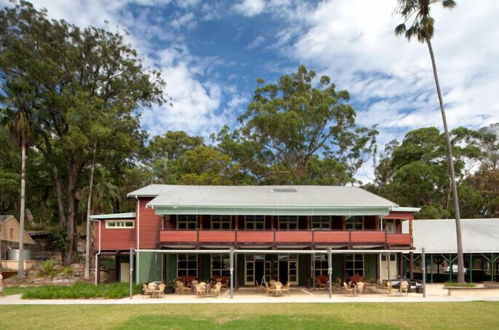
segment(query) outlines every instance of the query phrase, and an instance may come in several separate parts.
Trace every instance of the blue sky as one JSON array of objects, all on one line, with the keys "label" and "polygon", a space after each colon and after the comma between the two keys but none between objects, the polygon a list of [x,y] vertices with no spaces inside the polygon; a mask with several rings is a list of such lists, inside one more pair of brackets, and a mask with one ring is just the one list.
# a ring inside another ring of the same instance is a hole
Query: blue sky
[{"label": "blue sky", "polygon": [[[409,130],[430,125],[442,127],[427,48],[422,44],[395,37],[392,30],[401,20],[393,13],[397,0],[340,0],[318,1],[268,0],[201,1],[197,0],[39,0],[34,3],[37,8],[46,7],[50,17],[64,19],[81,26],[91,25],[129,32],[127,39],[139,50],[147,64],[161,69],[167,84],[166,91],[173,100],[173,109],[167,106],[142,109],[142,126],[153,136],[169,130],[182,130],[207,137],[223,125],[236,126],[238,115],[242,113],[251,99],[258,76],[273,82],[282,74],[293,72],[300,63],[320,73],[329,75],[340,89],[349,89],[352,102],[358,112],[358,124],[366,126],[377,124],[380,131],[379,141],[381,145],[395,138],[401,138]],[[450,11],[435,8],[436,30],[433,42],[450,126],[482,127],[499,121],[499,0],[457,0],[458,7]],[[373,173],[367,164],[357,176],[368,181]]]}]

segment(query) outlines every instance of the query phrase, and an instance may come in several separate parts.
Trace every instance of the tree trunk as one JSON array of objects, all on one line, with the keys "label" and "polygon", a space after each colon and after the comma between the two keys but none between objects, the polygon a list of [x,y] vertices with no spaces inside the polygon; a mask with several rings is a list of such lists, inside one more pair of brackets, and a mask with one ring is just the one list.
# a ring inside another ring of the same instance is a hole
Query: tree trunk
[{"label": "tree trunk", "polygon": [[92,158],[92,162],[90,172],[90,176],[89,189],[87,203],[87,211],[86,234],[86,251],[85,258],[84,279],[90,279],[90,256],[91,236],[90,238],[91,232],[91,221],[90,217],[92,200],[93,184],[95,164],[96,154],[96,149],[97,147],[95,143],[94,144]]},{"label": "tree trunk", "polygon": [[65,214],[64,199],[62,189],[62,184],[61,179],[60,179],[58,170],[55,164],[52,166],[56,191],[56,195],[58,208],[59,222],[59,226],[60,230],[64,230],[66,227],[66,219]]},{"label": "tree trunk", "polygon": [[460,283],[465,283],[464,274],[464,263],[462,243],[461,224],[458,194],[456,184],[454,165],[452,150],[444,107],[443,100],[440,88],[437,71],[435,59],[432,46],[430,40],[426,40],[430,54],[435,82],[438,96],[441,113],[443,122],[444,130],[447,146],[447,153],[449,165],[449,169],[451,178],[451,186],[454,205],[455,221],[456,227],[457,249],[458,273],[457,281]]},{"label": "tree trunk", "polygon": [[64,264],[68,265],[75,262],[76,256],[77,237],[76,233],[75,212],[75,196],[76,166],[71,160],[68,163],[67,196],[67,226],[66,228],[69,241],[64,260]]},{"label": "tree trunk", "polygon": [[24,136],[22,137],[21,154],[21,161],[22,159],[21,168],[21,185],[20,216],[19,223],[20,221],[19,240],[19,247],[18,270],[17,277],[21,279],[25,277],[24,266],[24,233],[25,211],[25,191],[26,169],[26,140]]}]

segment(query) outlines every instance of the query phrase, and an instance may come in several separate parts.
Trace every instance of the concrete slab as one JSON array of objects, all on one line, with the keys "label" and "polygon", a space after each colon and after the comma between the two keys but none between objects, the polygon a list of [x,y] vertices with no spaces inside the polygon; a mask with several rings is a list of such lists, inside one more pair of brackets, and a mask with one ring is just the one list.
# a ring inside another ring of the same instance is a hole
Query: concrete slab
[{"label": "concrete slab", "polygon": [[224,291],[218,298],[198,298],[191,294],[180,294],[166,295],[160,298],[153,298],[149,296],[136,295],[131,298],[117,299],[72,299],[36,300],[27,300],[21,299],[21,294],[0,297],[0,305],[92,305],[147,304],[221,304],[248,303],[252,304],[271,303],[380,303],[403,303],[448,302],[491,301],[499,301],[499,294],[487,296],[483,295],[477,296],[448,296],[447,290],[444,290],[442,285],[428,285],[427,290],[427,297],[423,298],[422,294],[410,293],[407,296],[399,293],[394,293],[390,295],[384,294],[368,294],[355,296],[347,295],[337,292],[336,291],[330,299],[326,290],[312,290],[304,288],[292,288],[290,294],[278,297],[268,296],[263,291],[252,288],[241,288],[235,292],[233,300],[230,298],[228,290]]}]

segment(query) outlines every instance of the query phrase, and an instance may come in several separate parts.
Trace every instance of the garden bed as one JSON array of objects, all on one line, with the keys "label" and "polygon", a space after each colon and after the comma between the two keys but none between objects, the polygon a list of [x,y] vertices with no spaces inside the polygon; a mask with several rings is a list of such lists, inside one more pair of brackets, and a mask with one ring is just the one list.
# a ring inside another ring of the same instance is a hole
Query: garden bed
[{"label": "garden bed", "polygon": [[[97,285],[89,283],[78,282],[74,284],[65,286],[47,285],[49,286],[29,287],[19,288],[23,299],[85,299],[100,298],[115,299],[124,298],[129,296],[129,283],[117,283]],[[133,293],[136,294],[140,291],[140,286],[133,286]],[[15,288],[7,288],[6,293],[12,292],[11,294],[17,293]]]}]

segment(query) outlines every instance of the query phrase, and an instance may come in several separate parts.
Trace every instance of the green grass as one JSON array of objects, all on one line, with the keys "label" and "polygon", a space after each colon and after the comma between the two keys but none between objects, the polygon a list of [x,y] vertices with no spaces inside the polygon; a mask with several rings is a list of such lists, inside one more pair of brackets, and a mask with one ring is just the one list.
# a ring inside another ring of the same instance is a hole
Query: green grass
[{"label": "green grass", "polygon": [[472,288],[477,287],[477,285],[473,283],[462,283],[450,282],[446,282],[445,284],[444,282],[444,287],[457,287]]},{"label": "green grass", "polygon": [[214,328],[229,329],[359,329],[497,329],[499,324],[499,302],[455,302],[451,303],[383,303],[311,304],[212,304],[181,305],[161,304],[133,305],[20,305],[0,307],[0,329],[109,329],[210,329]]},{"label": "green grass", "polygon": [[[23,293],[22,299],[78,299],[101,298],[106,298],[115,299],[129,297],[129,284],[125,283],[118,283],[104,284],[96,286],[90,283],[77,283],[67,286],[51,286],[29,287],[20,287],[4,288],[4,295],[9,295]],[[140,286],[134,286],[134,295],[140,292]]]}]

